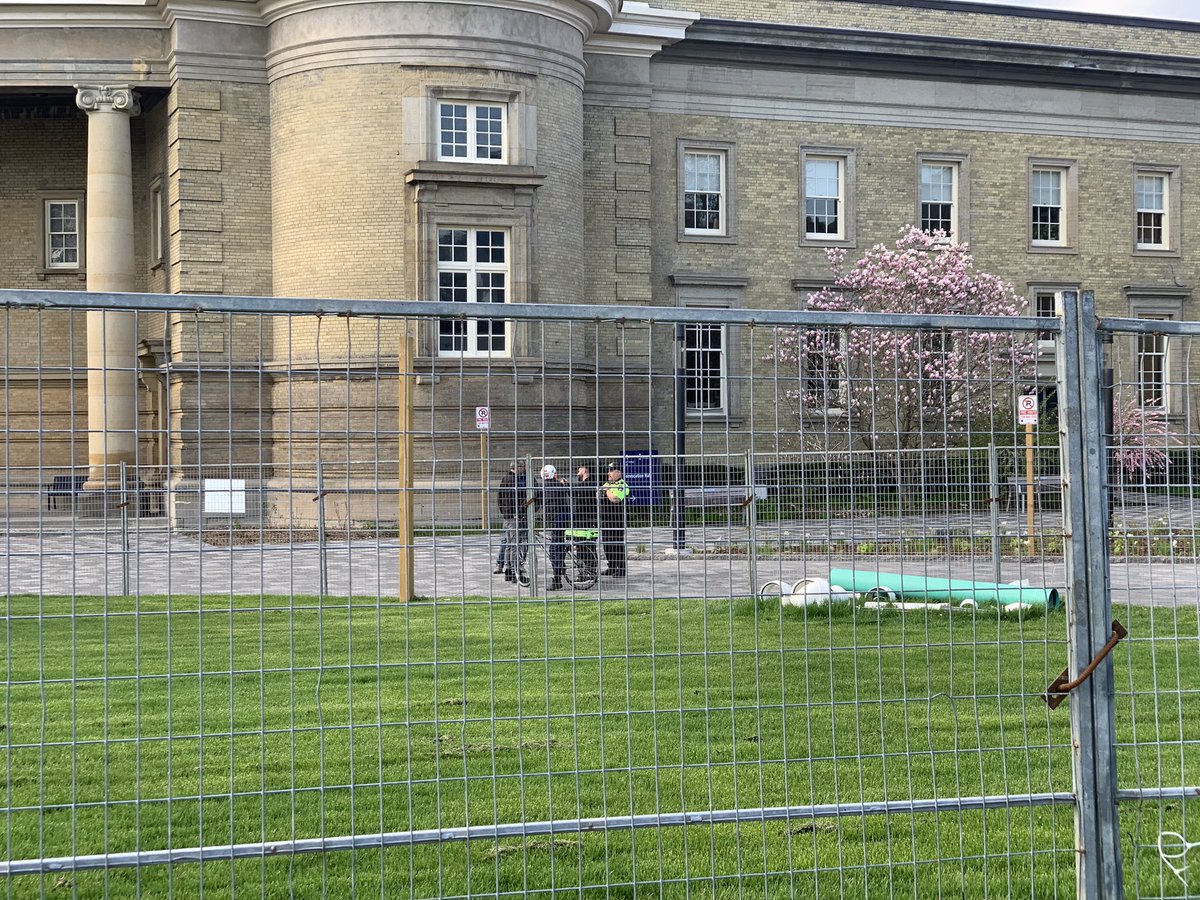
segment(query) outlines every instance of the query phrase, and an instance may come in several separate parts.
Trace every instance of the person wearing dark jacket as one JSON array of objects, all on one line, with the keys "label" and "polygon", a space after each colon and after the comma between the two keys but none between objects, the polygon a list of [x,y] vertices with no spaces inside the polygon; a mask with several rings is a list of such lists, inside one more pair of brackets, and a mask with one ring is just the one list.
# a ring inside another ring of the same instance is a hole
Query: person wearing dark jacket
[{"label": "person wearing dark jacket", "polygon": [[502,540],[503,572],[506,581],[528,585],[529,581],[524,569],[528,548],[527,541],[528,519],[525,500],[526,486],[525,463],[517,459],[501,481],[497,499],[500,514],[504,522],[505,532]]},{"label": "person wearing dark jacket", "polygon": [[630,493],[629,485],[624,480],[622,467],[619,459],[609,463],[607,480],[598,493],[600,512],[599,516],[601,535],[607,567],[601,575],[613,577],[624,577],[626,573],[626,550],[625,546],[626,514],[625,503]]},{"label": "person wearing dark jacket", "polygon": [[598,523],[599,499],[597,495],[596,482],[591,478],[589,468],[581,465],[577,471],[577,480],[573,486],[572,517],[571,527],[568,533],[577,548],[579,560],[585,571],[585,577],[598,575],[599,565],[597,541],[599,536]]},{"label": "person wearing dark jacket", "polygon": [[550,591],[564,588],[563,576],[565,569],[566,548],[565,531],[570,524],[571,516],[571,498],[570,487],[565,480],[559,477],[555,466],[548,464],[541,469],[540,475],[542,480],[541,494],[538,500],[542,508],[552,570],[552,580],[549,586]]}]

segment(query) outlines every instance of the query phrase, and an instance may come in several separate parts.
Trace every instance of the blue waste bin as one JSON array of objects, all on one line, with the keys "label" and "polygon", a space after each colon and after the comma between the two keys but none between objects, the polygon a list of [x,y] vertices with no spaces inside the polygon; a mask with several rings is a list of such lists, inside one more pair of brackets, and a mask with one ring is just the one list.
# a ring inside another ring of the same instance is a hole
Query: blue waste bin
[{"label": "blue waste bin", "polygon": [[661,463],[657,451],[649,451],[625,451],[622,455],[624,467],[624,477],[631,491],[628,503],[639,506],[649,506],[656,505],[661,501],[662,485]]}]

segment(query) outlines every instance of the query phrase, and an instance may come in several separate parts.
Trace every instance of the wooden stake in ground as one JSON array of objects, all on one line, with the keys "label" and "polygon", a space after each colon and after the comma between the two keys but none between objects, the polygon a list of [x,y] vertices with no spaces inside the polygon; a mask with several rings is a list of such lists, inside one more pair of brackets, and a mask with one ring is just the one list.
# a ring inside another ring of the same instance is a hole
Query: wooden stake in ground
[{"label": "wooden stake in ground", "polygon": [[1035,499],[1034,474],[1034,450],[1033,425],[1027,423],[1025,427],[1026,433],[1026,467],[1027,471],[1026,500],[1028,548],[1030,552],[1034,552],[1035,548],[1034,523],[1034,503]]}]

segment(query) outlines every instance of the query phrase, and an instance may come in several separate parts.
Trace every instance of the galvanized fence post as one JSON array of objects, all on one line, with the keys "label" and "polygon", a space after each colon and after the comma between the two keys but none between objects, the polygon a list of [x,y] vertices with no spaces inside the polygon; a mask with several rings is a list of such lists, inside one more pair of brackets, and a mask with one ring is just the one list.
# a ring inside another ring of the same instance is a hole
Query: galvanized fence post
[{"label": "galvanized fence post", "polygon": [[328,582],[325,514],[325,493],[324,488],[322,462],[318,460],[316,464],[316,505],[318,552],[319,584],[319,592],[322,599],[328,592]]},{"label": "galvanized fence post", "polygon": [[1002,496],[1000,483],[998,451],[995,442],[988,444],[988,469],[989,475],[988,500],[991,537],[991,551],[994,582],[1002,583],[1001,558],[1000,512],[999,508]]},{"label": "galvanized fence post", "polygon": [[121,482],[120,495],[122,538],[122,596],[129,596],[130,592],[129,559],[130,551],[129,528],[129,496],[127,474],[127,465],[126,461],[121,461],[119,478]]},{"label": "galvanized fence post", "polygon": [[754,470],[754,455],[752,449],[746,449],[745,454],[745,482],[747,493],[746,518],[748,537],[749,588],[751,597],[756,596],[758,583],[757,572],[757,507],[755,490],[756,480]]},{"label": "galvanized fence post", "polygon": [[[1068,674],[1073,678],[1081,673],[1110,637],[1111,601],[1107,576],[1106,453],[1101,389],[1102,359],[1092,292],[1063,293],[1062,334],[1058,356],[1061,443],[1063,450],[1064,559],[1068,592]],[[1111,655],[1070,696],[1078,898],[1122,897],[1121,839],[1118,824],[1113,670]]]}]

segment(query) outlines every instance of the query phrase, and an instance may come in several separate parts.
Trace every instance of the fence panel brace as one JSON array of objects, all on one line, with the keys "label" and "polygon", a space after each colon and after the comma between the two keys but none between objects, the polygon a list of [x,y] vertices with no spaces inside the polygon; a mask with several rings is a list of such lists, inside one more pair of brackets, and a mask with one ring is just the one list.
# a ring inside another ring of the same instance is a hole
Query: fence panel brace
[{"label": "fence panel brace", "polygon": [[[1057,371],[1060,415],[1060,439],[1063,450],[1064,556],[1067,586],[1068,668],[1073,678],[1085,668],[1108,640],[1112,609],[1107,573],[1107,522],[1105,511],[1107,492],[1107,450],[1101,390],[1102,351],[1098,334],[1093,292],[1063,292],[1062,329]],[[1123,896],[1118,820],[1113,665],[1109,656],[1070,697],[1077,862],[1077,896],[1082,899]]]}]

